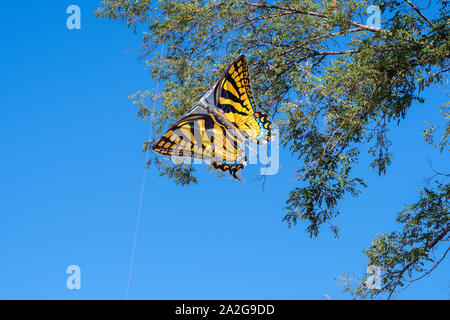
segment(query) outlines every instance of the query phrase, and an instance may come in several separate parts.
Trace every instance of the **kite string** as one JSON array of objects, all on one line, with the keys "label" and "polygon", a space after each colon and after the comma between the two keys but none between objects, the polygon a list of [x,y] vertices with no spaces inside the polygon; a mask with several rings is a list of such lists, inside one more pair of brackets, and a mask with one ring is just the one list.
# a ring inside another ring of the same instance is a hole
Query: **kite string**
[{"label": "kite string", "polygon": [[[131,257],[129,268],[128,281],[126,295],[126,300],[128,300],[130,287],[131,283],[132,275],[133,268],[135,255],[137,239],[139,228],[140,223],[144,192],[145,184],[146,173],[147,169],[148,155],[149,151],[147,149],[146,153],[145,162],[145,166],[142,178],[141,186],[139,203],[137,216],[134,236],[132,248]],[[149,141],[151,137],[151,128],[149,131]]]},{"label": "kite string", "polygon": [[[134,263],[135,257],[136,247],[138,235],[142,209],[143,203],[143,199],[145,187],[146,173],[148,168],[147,166],[150,152],[147,147],[145,157],[145,166],[143,172],[139,200],[138,211],[136,221],[135,231],[133,240],[132,249],[129,268],[128,279],[126,294],[126,300],[129,300],[129,295],[131,284]],[[159,78],[157,76],[155,86],[155,92],[154,97],[159,89]],[[148,139],[147,141],[151,141],[152,131],[151,125],[149,128]],[[160,56],[162,56],[164,46],[161,46]],[[156,104],[155,98],[153,101],[153,111]]]}]

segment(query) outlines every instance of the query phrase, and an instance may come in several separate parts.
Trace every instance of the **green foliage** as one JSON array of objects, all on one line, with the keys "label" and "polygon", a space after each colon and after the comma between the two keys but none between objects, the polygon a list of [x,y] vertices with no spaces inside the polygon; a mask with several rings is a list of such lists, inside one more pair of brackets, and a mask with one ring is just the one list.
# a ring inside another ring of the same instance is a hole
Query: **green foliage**
[{"label": "green foliage", "polygon": [[[351,279],[346,273],[340,279],[345,292],[350,292],[355,298],[372,299],[384,297],[390,298],[402,288],[426,276],[441,263],[450,249],[445,243],[450,240],[450,184],[443,184],[438,182],[434,189],[424,188],[420,192],[420,198],[415,204],[406,206],[404,210],[399,213],[396,220],[401,227],[400,231],[395,231],[388,234],[377,235],[372,241],[371,247],[365,251],[369,261],[369,265],[379,266],[383,271],[381,289],[369,289],[365,284],[366,276],[354,288]],[[443,245],[442,249],[438,251],[438,244]]]},{"label": "green foliage", "polygon": [[[450,135],[450,101],[441,106],[440,111],[445,122],[444,126],[437,127],[427,120],[425,123],[428,127],[424,132],[424,136],[426,141],[430,144],[435,146],[435,147],[439,148],[440,152],[449,151],[447,148],[449,143],[448,139]],[[434,137],[435,131],[442,131],[441,136],[439,143],[435,144],[434,141]]]}]

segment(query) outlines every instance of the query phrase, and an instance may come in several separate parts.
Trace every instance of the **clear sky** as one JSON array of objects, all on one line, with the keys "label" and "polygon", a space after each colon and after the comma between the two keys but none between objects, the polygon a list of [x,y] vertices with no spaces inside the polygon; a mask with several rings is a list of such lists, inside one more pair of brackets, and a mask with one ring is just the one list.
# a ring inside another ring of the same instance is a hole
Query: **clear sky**
[{"label": "clear sky", "polygon": [[[99,3],[85,0],[59,1],[4,2],[0,11],[1,54],[0,65],[0,251],[0,299],[124,299],[126,292],[129,266],[145,157],[141,150],[149,129],[147,123],[135,120],[135,111],[127,97],[139,90],[155,88],[142,61],[138,60],[139,35],[135,35],[121,23],[97,19],[92,15]],[[358,199],[347,198],[341,203],[342,215],[334,221],[341,229],[341,239],[335,239],[325,227],[318,239],[309,239],[302,224],[290,229],[281,220],[286,212],[283,208],[289,192],[297,184],[294,180],[295,168],[300,164],[283,150],[280,156],[281,169],[278,174],[267,178],[264,192],[252,166],[244,170],[245,183],[219,178],[199,166],[200,185],[180,187],[165,178],[160,178],[154,168],[148,170],[130,295],[131,299],[325,299],[325,294],[334,299],[347,299],[333,278],[344,272],[361,274],[368,265],[363,251],[376,234],[393,231],[396,212],[417,199],[415,188],[420,187],[431,173],[426,160],[431,159],[435,168],[449,171],[448,160],[425,143],[422,136],[424,120],[439,120],[437,106],[448,100],[441,86],[425,91],[426,103],[414,105],[403,123],[391,127],[393,162],[386,176],[380,177],[368,167],[369,157],[364,154],[356,173],[367,178],[368,187]],[[399,299],[449,299],[450,262],[446,261],[430,276],[401,293]],[[66,25],[66,7],[75,3],[81,7],[81,30],[67,30]],[[67,290],[66,285],[66,267],[74,264],[81,267],[81,290]]]}]

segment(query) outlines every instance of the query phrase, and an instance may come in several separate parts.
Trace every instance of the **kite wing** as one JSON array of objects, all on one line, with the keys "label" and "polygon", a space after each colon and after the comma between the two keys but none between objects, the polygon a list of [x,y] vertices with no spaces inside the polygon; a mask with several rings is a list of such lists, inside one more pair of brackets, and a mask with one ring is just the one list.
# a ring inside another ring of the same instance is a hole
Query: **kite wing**
[{"label": "kite wing", "polygon": [[181,157],[189,157],[209,160],[213,167],[224,172],[228,172],[235,178],[240,180],[237,176],[237,172],[245,166],[246,162],[245,152],[242,146],[243,142],[239,135],[235,135],[221,120],[219,116],[204,111],[203,107],[198,107],[170,126],[169,130],[160,137],[154,144],[152,149],[160,154]]},{"label": "kite wing", "polygon": [[243,131],[247,139],[251,141],[262,142],[270,139],[271,131],[269,118],[266,113],[257,110],[253,98],[250,85],[248,68],[245,55],[241,55],[233,62],[216,85],[214,92],[214,99],[215,107],[222,111],[227,119],[238,129]]}]

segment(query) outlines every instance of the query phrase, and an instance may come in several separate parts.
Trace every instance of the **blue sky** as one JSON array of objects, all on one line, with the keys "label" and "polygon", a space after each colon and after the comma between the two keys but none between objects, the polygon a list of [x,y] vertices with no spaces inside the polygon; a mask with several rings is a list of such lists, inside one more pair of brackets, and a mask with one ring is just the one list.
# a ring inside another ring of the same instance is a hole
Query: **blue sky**
[{"label": "blue sky", "polygon": [[[99,5],[94,1],[30,1],[25,6],[11,1],[4,3],[0,15],[1,50],[0,69],[0,182],[0,251],[2,255],[0,299],[124,299],[125,295],[145,156],[140,150],[148,132],[148,123],[135,120],[135,111],[127,97],[138,90],[152,89],[154,85],[134,49],[139,46],[139,37],[119,23],[96,19],[92,14]],[[281,221],[288,192],[297,185],[293,178],[297,162],[282,150],[280,157],[281,169],[277,175],[268,177],[264,192],[252,166],[245,170],[245,183],[219,178],[199,166],[200,185],[180,187],[159,176],[153,167],[148,170],[130,295],[131,299],[325,299],[325,293],[333,299],[347,299],[333,278],[344,272],[362,273],[368,264],[362,250],[368,247],[373,236],[393,230],[395,215],[404,205],[417,199],[416,189],[431,172],[426,159],[431,159],[435,168],[448,171],[448,160],[422,140],[423,120],[440,120],[436,106],[448,100],[441,86],[425,91],[426,104],[414,106],[400,126],[391,127],[393,162],[386,176],[380,177],[368,167],[369,157],[363,156],[356,173],[365,177],[369,186],[358,199],[346,198],[341,204],[342,214],[335,221],[341,229],[341,239],[335,239],[325,227],[318,239],[309,239],[302,224],[290,229]],[[450,264],[447,260],[430,276],[412,286],[398,297],[406,299],[446,299],[450,296],[448,275]],[[80,5],[82,17],[82,30],[66,29],[66,8],[71,4]],[[72,264],[80,265],[82,290],[67,290],[65,269]],[[240,196],[229,202],[230,192]]]}]

